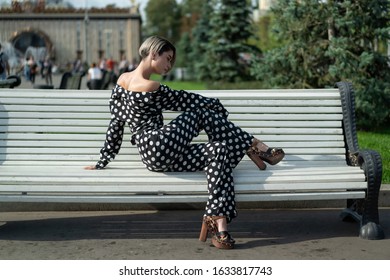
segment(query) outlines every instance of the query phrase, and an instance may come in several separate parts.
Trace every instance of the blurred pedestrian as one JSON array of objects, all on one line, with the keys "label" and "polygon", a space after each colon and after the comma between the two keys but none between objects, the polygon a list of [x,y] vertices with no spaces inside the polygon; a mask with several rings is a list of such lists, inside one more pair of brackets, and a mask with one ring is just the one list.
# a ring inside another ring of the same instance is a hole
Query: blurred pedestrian
[{"label": "blurred pedestrian", "polygon": [[10,67],[8,61],[8,57],[3,51],[1,43],[0,46],[0,80],[5,80],[10,73]]},{"label": "blurred pedestrian", "polygon": [[45,79],[47,85],[52,85],[52,65],[53,67],[50,57],[46,57],[43,63],[43,68],[42,72]]},{"label": "blurred pedestrian", "polygon": [[28,63],[30,71],[30,80],[33,85],[35,82],[35,78],[38,71],[38,66],[33,56],[30,56]]},{"label": "blurred pedestrian", "polygon": [[87,86],[90,89],[97,89],[101,83],[102,76],[102,72],[100,68],[98,67],[96,63],[92,63],[90,68],[88,69]]}]

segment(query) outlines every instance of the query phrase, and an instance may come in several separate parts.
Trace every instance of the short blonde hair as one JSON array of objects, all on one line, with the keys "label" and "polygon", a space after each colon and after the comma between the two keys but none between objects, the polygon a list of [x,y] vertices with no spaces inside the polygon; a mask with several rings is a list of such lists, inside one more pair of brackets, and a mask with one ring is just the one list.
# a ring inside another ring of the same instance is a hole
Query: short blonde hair
[{"label": "short blonde hair", "polygon": [[145,58],[151,53],[156,53],[160,55],[165,52],[169,51],[173,51],[173,56],[171,62],[172,66],[174,65],[176,57],[176,49],[174,45],[166,39],[162,37],[158,36],[151,36],[146,39],[142,44],[139,49],[139,54],[143,60]]}]

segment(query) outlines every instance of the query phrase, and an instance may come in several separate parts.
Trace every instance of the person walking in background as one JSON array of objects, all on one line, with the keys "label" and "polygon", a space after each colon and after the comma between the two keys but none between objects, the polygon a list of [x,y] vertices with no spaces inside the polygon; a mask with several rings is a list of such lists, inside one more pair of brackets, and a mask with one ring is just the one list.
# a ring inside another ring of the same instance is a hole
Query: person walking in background
[{"label": "person walking in background", "polygon": [[36,62],[35,61],[33,56],[30,56],[29,60],[28,58],[28,63],[30,74],[30,79],[29,79],[33,85],[35,82],[35,78],[38,71],[38,66]]},{"label": "person walking in background", "polygon": [[45,79],[47,85],[51,85],[53,84],[52,79],[52,62],[50,58],[50,57],[47,56],[44,61],[43,64],[43,68],[42,72]]},{"label": "person walking in background", "polygon": [[31,82],[31,71],[29,63],[29,57],[26,57],[26,58],[22,64],[22,65],[19,71],[17,72],[23,72],[23,75],[27,81]]},{"label": "person walking in background", "polygon": [[8,57],[3,51],[2,45],[0,43],[0,80],[5,80],[10,74],[10,68],[8,60]]},{"label": "person walking in background", "polygon": [[125,55],[122,55],[121,61],[120,61],[118,66],[119,72],[119,76],[124,73],[128,71],[129,63],[129,61],[127,60]]},{"label": "person walking in background", "polygon": [[102,76],[102,72],[100,68],[99,67],[98,68],[96,63],[92,63],[90,68],[88,70],[87,83],[87,87],[90,89],[95,89],[99,87],[99,83],[101,83]]}]

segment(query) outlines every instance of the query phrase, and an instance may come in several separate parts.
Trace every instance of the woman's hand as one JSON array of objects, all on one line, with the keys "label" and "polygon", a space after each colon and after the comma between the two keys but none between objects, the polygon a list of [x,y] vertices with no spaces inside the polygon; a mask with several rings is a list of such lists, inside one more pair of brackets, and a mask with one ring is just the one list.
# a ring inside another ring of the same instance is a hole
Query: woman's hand
[{"label": "woman's hand", "polygon": [[95,170],[96,168],[96,166],[87,166],[83,168],[86,170]]}]

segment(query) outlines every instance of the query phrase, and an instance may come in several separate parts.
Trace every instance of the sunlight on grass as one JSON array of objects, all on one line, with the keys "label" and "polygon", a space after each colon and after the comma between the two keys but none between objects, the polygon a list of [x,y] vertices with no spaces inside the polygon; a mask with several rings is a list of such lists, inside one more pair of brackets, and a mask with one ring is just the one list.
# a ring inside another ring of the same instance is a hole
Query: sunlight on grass
[{"label": "sunlight on grass", "polygon": [[382,158],[383,168],[383,174],[382,183],[390,184],[390,145],[389,147],[390,139],[390,127],[385,127],[387,128],[382,128],[378,130],[370,132],[366,131],[358,131],[358,137],[359,145],[360,149],[370,149],[375,150],[380,153]]}]

